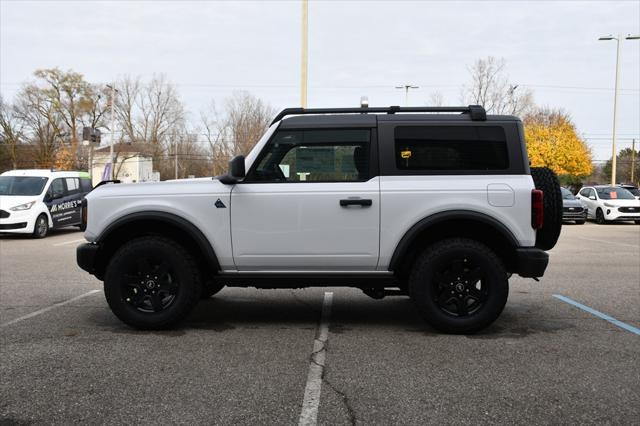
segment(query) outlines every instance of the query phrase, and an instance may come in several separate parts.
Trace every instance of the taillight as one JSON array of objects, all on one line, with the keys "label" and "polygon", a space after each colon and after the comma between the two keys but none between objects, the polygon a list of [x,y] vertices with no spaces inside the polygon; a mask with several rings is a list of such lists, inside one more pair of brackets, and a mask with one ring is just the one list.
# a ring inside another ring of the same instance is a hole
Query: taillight
[{"label": "taillight", "polygon": [[541,229],[543,225],[544,219],[543,193],[542,190],[534,189],[531,194],[531,224],[534,229]]}]

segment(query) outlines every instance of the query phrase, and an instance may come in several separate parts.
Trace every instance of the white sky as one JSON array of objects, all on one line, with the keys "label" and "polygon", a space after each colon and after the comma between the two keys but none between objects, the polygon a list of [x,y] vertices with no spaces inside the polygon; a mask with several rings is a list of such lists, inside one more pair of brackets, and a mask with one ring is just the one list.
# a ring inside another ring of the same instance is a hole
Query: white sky
[{"label": "white sky", "polygon": [[[505,58],[511,82],[533,89],[537,104],[566,109],[592,147],[596,161],[610,158],[615,60],[615,41],[596,41],[601,34],[640,34],[640,1],[493,1],[458,2],[422,1],[311,1],[309,8],[309,107],[357,106],[361,95],[367,95],[371,106],[404,104],[404,94],[393,87],[406,82],[421,86],[410,94],[410,105],[427,105],[431,92],[440,91],[449,105],[460,105],[460,87],[469,80],[467,68],[475,59],[489,55]],[[161,72],[177,85],[194,122],[203,108],[213,100],[219,105],[235,90],[248,90],[279,109],[299,104],[301,6],[299,0],[283,1],[22,1],[0,0],[0,92],[8,101],[37,68],[59,67],[80,72],[91,82],[107,82],[124,75],[148,77]],[[621,43],[621,75],[618,122],[619,148],[631,146],[631,137],[640,137],[640,39]]]}]

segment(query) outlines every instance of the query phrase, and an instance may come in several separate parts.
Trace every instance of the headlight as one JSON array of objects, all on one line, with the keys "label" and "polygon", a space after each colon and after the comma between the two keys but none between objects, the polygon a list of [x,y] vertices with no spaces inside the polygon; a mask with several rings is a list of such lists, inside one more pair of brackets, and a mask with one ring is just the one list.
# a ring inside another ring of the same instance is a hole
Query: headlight
[{"label": "headlight", "polygon": [[609,203],[605,202],[604,201],[604,206],[609,207],[616,207],[616,205],[614,204]]},{"label": "headlight", "polygon": [[11,208],[9,209],[13,211],[18,211],[27,210],[31,208],[36,202],[37,201],[34,201],[30,202],[15,206]]}]

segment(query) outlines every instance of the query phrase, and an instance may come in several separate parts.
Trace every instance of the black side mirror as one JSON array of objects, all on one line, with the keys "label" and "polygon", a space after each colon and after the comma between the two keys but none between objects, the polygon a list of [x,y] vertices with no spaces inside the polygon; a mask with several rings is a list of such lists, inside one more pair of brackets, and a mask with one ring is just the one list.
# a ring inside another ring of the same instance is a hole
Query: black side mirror
[{"label": "black side mirror", "polygon": [[245,170],[245,157],[242,155],[238,155],[233,158],[229,163],[230,175],[236,179],[240,179],[244,178],[246,173]]},{"label": "black side mirror", "polygon": [[219,177],[220,182],[224,184],[231,185],[237,183],[240,179],[244,178],[246,174],[245,167],[245,159],[243,155],[238,155],[233,158],[229,163],[229,173],[223,176]]}]

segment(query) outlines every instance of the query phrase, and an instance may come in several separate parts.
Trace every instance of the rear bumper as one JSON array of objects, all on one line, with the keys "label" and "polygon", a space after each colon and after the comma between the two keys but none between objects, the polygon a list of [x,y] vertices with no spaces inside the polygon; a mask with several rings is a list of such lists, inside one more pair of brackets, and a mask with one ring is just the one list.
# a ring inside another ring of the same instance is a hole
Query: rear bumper
[{"label": "rear bumper", "polygon": [[95,274],[96,269],[95,268],[96,259],[99,248],[97,244],[90,243],[86,243],[78,246],[76,250],[76,258],[78,266],[91,274]]},{"label": "rear bumper", "polygon": [[515,272],[519,275],[526,278],[534,278],[543,276],[549,261],[549,256],[545,251],[535,248],[516,248],[517,262],[517,269]]}]

